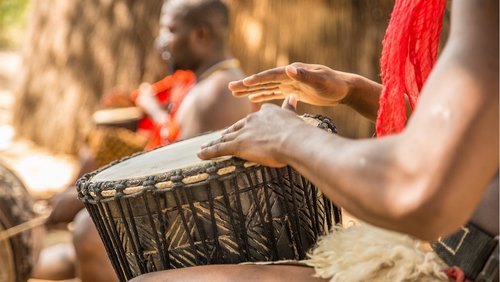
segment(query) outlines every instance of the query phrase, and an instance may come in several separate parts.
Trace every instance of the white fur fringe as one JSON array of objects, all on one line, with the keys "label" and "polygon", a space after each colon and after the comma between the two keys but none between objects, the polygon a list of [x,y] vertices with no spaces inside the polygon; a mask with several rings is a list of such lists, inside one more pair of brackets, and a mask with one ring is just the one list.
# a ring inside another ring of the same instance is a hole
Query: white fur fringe
[{"label": "white fur fringe", "polygon": [[421,242],[406,235],[374,227],[363,223],[344,229],[338,226],[329,234],[320,239],[305,262],[306,264],[315,268],[316,276],[330,280],[330,282],[345,281],[353,282],[362,281],[449,281],[442,270],[447,267],[434,252],[426,251],[421,248]]}]

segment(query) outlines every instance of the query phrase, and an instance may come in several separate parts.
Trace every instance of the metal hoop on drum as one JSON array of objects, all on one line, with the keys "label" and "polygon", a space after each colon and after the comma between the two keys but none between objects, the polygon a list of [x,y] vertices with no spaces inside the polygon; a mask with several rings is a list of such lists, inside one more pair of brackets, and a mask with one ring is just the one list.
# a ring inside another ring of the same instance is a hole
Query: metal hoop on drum
[{"label": "metal hoop on drum", "polygon": [[[286,167],[277,169],[266,167],[235,158],[225,157],[209,161],[200,161],[194,153],[204,143],[217,137],[220,132],[216,132],[172,144],[149,152],[133,155],[84,176],[77,183],[79,198],[83,201],[99,232],[118,277],[123,281],[147,272],[198,265],[291,259],[299,260],[304,258],[308,249],[335,224],[342,222],[340,209],[335,206],[311,183],[292,168]],[[335,126],[326,118],[318,116],[304,116],[305,121],[331,132],[336,132]]]}]

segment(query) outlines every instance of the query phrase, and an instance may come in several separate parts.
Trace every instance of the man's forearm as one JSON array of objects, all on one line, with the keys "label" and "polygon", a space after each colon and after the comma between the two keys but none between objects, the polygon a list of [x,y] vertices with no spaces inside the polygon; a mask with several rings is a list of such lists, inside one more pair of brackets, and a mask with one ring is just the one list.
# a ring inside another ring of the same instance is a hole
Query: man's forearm
[{"label": "man's forearm", "polygon": [[[409,175],[399,160],[400,156],[397,152],[398,137],[390,137],[378,140],[349,140],[323,132],[309,125],[304,125],[296,133],[293,138],[288,139],[279,151],[283,154],[283,161],[289,164],[320,188],[323,193],[336,204],[345,208],[355,216],[375,225],[412,234],[425,239],[429,235],[419,233],[421,228],[419,218],[427,215],[423,214],[412,214],[416,207],[422,203],[413,176]],[[309,160],[315,160],[312,164]]]}]

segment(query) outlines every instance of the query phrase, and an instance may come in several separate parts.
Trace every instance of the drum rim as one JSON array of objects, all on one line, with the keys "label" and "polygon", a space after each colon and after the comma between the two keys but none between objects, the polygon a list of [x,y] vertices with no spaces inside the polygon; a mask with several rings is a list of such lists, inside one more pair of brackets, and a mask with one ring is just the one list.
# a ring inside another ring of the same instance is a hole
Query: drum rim
[{"label": "drum rim", "polygon": [[[129,179],[92,182],[93,177],[112,166],[148,152],[139,152],[134,154],[113,162],[81,177],[76,183],[78,194],[78,198],[85,203],[96,202],[123,196],[129,196],[141,193],[148,190],[156,190],[167,191],[180,186],[199,183],[215,179],[237,173],[238,169],[262,166],[236,157],[226,156],[192,165],[178,168],[160,173],[147,176]],[[336,125],[329,118],[322,115],[317,115],[305,114],[300,117],[305,121],[331,133],[337,133]],[[157,150],[163,147],[159,147],[151,151]]]},{"label": "drum rim", "polygon": [[[139,107],[135,106],[128,107],[124,107],[108,108],[98,110],[93,113],[92,117],[93,123],[99,126],[122,124],[120,123],[135,121],[139,121],[144,115],[142,111]],[[120,118],[115,117],[111,118],[110,113],[121,114]],[[127,116],[124,119],[123,115]]]}]

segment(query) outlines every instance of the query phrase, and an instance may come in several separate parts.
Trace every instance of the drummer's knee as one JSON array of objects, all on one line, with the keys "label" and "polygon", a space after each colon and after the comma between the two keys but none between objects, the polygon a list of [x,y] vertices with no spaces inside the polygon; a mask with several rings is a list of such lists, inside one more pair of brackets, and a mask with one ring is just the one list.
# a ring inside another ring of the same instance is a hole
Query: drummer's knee
[{"label": "drummer's knee", "polygon": [[74,246],[78,256],[82,256],[91,255],[95,252],[96,247],[98,244],[100,239],[97,232],[95,226],[86,210],[81,210],[76,216],[74,220],[73,241]]},{"label": "drummer's knee", "polygon": [[118,279],[112,268],[111,263],[108,258],[105,249],[94,224],[86,210],[81,210],[74,219],[73,242],[78,263],[78,276],[83,281],[118,281]]}]

